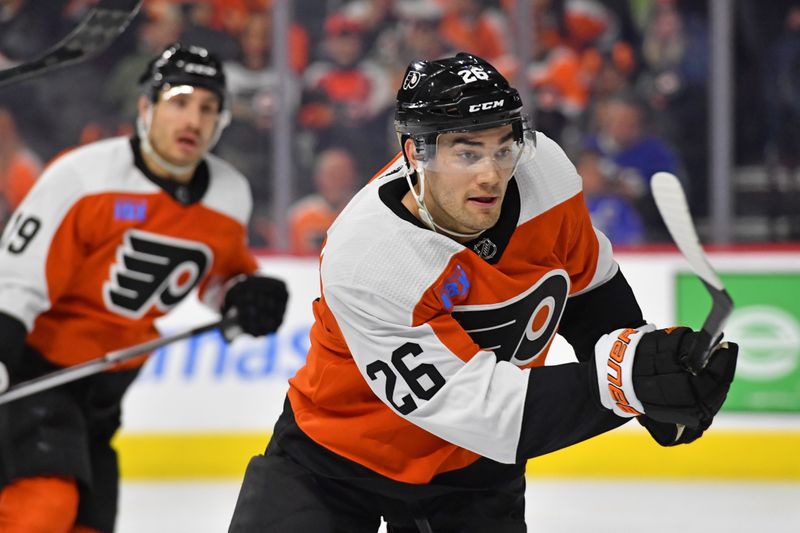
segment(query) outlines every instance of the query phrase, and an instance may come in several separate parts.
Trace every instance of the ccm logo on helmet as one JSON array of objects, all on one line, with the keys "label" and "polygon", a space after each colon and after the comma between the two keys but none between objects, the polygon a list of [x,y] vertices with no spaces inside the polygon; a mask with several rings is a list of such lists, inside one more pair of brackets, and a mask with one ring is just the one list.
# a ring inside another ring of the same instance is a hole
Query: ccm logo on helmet
[{"label": "ccm logo on helmet", "polygon": [[470,105],[468,109],[471,113],[482,111],[490,110],[502,106],[504,102],[504,98],[500,100],[483,102],[484,103]]},{"label": "ccm logo on helmet", "polygon": [[187,63],[184,68],[184,71],[188,73],[193,73],[205,76],[214,77],[217,73],[217,69],[210,66],[193,63]]},{"label": "ccm logo on helmet", "polygon": [[616,403],[617,407],[623,411],[635,415],[641,415],[641,413],[630,405],[622,389],[622,369],[621,365],[625,358],[627,348],[630,342],[630,335],[637,332],[635,329],[626,328],[618,336],[609,354],[608,365],[611,371],[607,374],[608,386],[611,397]]}]

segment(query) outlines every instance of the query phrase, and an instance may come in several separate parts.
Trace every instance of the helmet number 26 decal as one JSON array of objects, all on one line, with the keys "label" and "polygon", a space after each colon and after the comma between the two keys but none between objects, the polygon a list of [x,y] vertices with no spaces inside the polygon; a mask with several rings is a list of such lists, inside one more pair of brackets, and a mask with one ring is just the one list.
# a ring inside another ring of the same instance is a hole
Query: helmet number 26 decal
[{"label": "helmet number 26 decal", "polygon": [[458,75],[462,77],[464,83],[471,83],[480,80],[484,81],[489,79],[489,76],[487,72],[485,72],[483,68],[479,66],[472,66],[458,71]]},{"label": "helmet number 26 decal", "polygon": [[394,398],[398,377],[404,381],[416,397],[423,400],[429,400],[445,383],[445,379],[437,369],[431,363],[423,363],[411,368],[407,365],[406,358],[419,356],[423,351],[420,345],[412,342],[407,342],[392,352],[391,365],[387,362],[382,360],[377,360],[367,365],[366,370],[367,376],[374,381],[378,378],[378,374],[383,374],[385,381],[385,397],[397,411],[404,415],[411,413],[418,407],[411,394],[407,394],[400,398],[400,404]]}]

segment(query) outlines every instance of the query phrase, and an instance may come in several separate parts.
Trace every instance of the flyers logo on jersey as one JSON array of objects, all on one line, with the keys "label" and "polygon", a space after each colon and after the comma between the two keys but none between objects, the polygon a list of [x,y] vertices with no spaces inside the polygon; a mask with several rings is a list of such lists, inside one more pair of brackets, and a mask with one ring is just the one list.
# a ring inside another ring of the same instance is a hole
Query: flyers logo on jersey
[{"label": "flyers logo on jersey", "polygon": [[526,291],[506,301],[495,304],[455,306],[452,315],[482,349],[493,351],[499,360],[509,361],[521,366],[529,363],[545,352],[555,333],[566,303],[569,292],[569,280],[566,271],[558,269],[548,272],[536,284]]},{"label": "flyers logo on jersey", "polygon": [[117,248],[116,261],[110,268],[110,279],[103,284],[103,295],[106,306],[110,311],[134,319],[140,318],[155,306],[160,312],[166,312],[178,303],[192,290],[208,271],[213,259],[213,252],[206,245],[193,241],[168,237],[138,230],[130,230],[125,234],[123,244]]}]

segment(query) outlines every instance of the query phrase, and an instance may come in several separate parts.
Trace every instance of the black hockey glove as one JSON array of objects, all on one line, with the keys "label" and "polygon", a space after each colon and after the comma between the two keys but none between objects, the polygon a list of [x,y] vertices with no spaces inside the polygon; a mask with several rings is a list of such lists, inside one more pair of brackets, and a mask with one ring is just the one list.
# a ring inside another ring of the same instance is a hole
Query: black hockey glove
[{"label": "black hockey glove", "polygon": [[[226,292],[222,309],[223,315],[229,316],[234,310],[238,325],[243,332],[255,336],[260,336],[275,332],[282,323],[288,299],[287,287],[283,281],[273,278],[253,275],[246,277],[236,283]],[[231,340],[229,333],[224,331],[227,339]]]},{"label": "black hockey glove", "polygon": [[601,338],[596,345],[596,366],[601,403],[621,416],[629,417],[644,414],[654,421],[669,424],[679,424],[698,431],[697,437],[706,429],[723,404],[733,378],[739,347],[733,343],[723,343],[717,346],[706,368],[696,376],[692,375],[682,362],[687,355],[693,338],[699,334],[686,327],[655,330],[650,325],[636,330],[618,330]]}]

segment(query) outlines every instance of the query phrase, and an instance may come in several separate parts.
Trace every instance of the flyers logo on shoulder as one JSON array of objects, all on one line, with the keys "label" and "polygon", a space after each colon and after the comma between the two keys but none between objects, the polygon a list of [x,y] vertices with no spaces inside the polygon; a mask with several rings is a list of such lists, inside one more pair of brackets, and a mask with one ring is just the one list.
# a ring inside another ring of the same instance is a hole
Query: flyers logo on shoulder
[{"label": "flyers logo on shoulder", "polygon": [[191,291],[204,276],[213,262],[213,253],[209,247],[199,242],[169,237],[138,230],[130,230],[125,234],[123,242],[117,249],[116,260],[110,269],[109,280],[103,284],[103,297],[106,308],[117,314],[134,319],[140,318],[154,308],[163,313],[175,306]]}]

